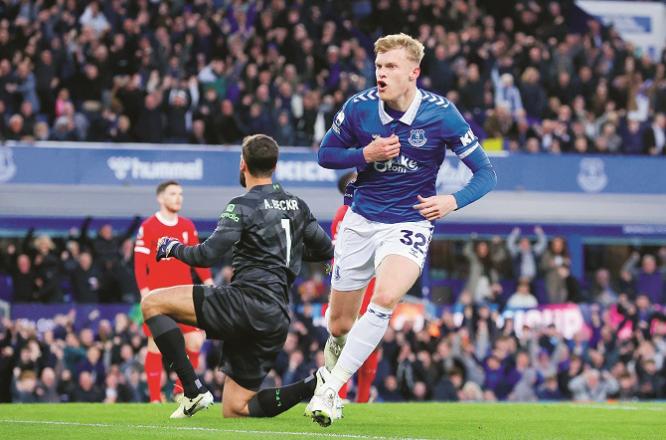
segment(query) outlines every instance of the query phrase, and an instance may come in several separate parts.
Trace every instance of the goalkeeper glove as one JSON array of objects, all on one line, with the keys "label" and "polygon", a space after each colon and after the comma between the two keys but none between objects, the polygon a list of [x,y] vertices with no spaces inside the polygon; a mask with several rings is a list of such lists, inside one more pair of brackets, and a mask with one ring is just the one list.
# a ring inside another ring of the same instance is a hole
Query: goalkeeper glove
[{"label": "goalkeeper glove", "polygon": [[159,261],[166,258],[169,258],[172,254],[173,249],[178,245],[183,245],[176,238],[170,237],[163,237],[158,240],[156,256],[156,260]]}]

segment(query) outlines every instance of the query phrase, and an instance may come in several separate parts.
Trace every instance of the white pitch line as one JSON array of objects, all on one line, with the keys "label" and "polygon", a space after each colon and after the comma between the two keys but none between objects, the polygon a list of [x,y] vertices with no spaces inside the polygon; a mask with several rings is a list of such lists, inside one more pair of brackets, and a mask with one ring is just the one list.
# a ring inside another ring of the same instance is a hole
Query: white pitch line
[{"label": "white pitch line", "polygon": [[646,410],[647,411],[654,411],[661,412],[666,411],[666,407],[659,407],[637,406],[631,406],[617,405],[615,406],[611,404],[607,405],[601,404],[603,403],[597,404],[576,403],[567,405],[571,408],[599,409],[610,410],[638,411]]},{"label": "white pitch line", "polygon": [[332,438],[342,438],[372,440],[427,440],[427,439],[395,437],[390,437],[363,435],[330,433],[272,431],[229,429],[225,429],[201,427],[173,426],[147,425],[127,425],[96,423],[87,423],[60,421],[26,420],[0,420],[0,423],[4,423],[44,425],[58,425],[103,428],[119,428],[142,429],[172,430],[181,431],[201,431],[225,433],[250,434],[261,434],[291,436],[302,436]]}]

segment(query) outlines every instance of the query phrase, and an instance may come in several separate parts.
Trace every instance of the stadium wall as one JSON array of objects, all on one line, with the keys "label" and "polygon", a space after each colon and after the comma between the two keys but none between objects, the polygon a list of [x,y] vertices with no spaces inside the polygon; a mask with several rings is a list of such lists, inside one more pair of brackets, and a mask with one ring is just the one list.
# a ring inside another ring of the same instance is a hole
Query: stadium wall
[{"label": "stadium wall", "polygon": [[[15,217],[125,217],[151,214],[154,210],[154,188],[158,182],[170,178],[180,179],[185,188],[187,216],[214,221],[228,200],[242,191],[238,185],[238,162],[240,147],[127,144],[68,144],[45,142],[31,145],[9,144],[0,148],[0,227],[7,227]],[[451,215],[450,222],[483,224],[512,223],[541,223],[591,225],[666,225],[666,158],[562,155],[558,156],[543,155],[501,154],[490,157],[499,176],[496,190],[477,203]],[[343,171],[326,170],[318,166],[315,153],[308,149],[285,147],[282,152],[276,179],[307,201],[317,216],[325,222],[331,219],[340,201],[336,183]],[[472,174],[456,157],[447,157],[438,175],[437,192],[452,192],[462,187]]]}]

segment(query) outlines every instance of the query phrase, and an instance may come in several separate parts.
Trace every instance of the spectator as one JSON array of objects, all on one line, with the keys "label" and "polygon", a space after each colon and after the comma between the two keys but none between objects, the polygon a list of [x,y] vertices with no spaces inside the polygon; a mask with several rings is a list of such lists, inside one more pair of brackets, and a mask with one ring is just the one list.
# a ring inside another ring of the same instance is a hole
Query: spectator
[{"label": "spectator", "polygon": [[538,400],[554,401],[564,400],[564,397],[560,390],[558,386],[558,382],[556,376],[548,376],[544,381],[538,388],[537,393]]},{"label": "spectator", "polygon": [[[30,302],[39,300],[36,275],[33,270],[31,261],[28,255],[24,254],[20,254],[16,259],[15,265],[10,266],[13,286],[13,300],[17,302]],[[15,247],[11,245],[9,255],[15,253]]]},{"label": "spectator", "polygon": [[72,401],[89,403],[102,402],[104,399],[104,395],[94,382],[91,373],[84,371],[79,376],[78,385],[74,390],[72,397]]},{"label": "spectator", "polygon": [[539,119],[543,116],[546,106],[546,94],[543,88],[539,83],[540,79],[539,71],[533,67],[527,67],[522,76],[521,81],[520,92],[527,116],[535,119]]},{"label": "spectator", "polygon": [[538,302],[536,298],[530,293],[530,286],[529,279],[525,278],[521,278],[518,284],[516,292],[511,295],[508,300],[506,306],[509,308],[533,308],[537,306]]},{"label": "spectator", "polygon": [[548,299],[551,304],[558,304],[566,301],[566,290],[565,286],[566,278],[560,273],[559,268],[570,265],[570,261],[566,247],[566,243],[562,237],[555,237],[551,242],[549,248],[546,250],[541,259],[541,267],[545,274],[546,291],[548,295]]},{"label": "spectator", "polygon": [[664,147],[666,144],[666,114],[662,113],[657,113],[654,118],[654,121],[649,128],[644,131],[643,140],[644,153],[653,156],[666,154]]},{"label": "spectator", "polygon": [[205,120],[201,119],[195,119],[192,123],[192,132],[188,140],[190,144],[206,144],[209,142],[206,138],[206,125]]},{"label": "spectator", "polygon": [[496,90],[495,107],[506,107],[512,115],[517,115],[523,111],[523,106],[520,93],[518,89],[514,84],[514,80],[512,74],[506,73],[501,75],[497,84],[496,85]]},{"label": "spectator", "polygon": [[475,244],[470,240],[465,245],[463,253],[469,262],[469,274],[465,289],[473,294],[474,302],[479,303],[486,301],[495,302],[499,293],[501,293],[501,287],[499,284],[499,275],[493,264],[489,246],[487,242],[482,241]]},{"label": "spectator", "polygon": [[119,115],[117,122],[117,126],[111,130],[111,139],[113,142],[124,143],[133,142],[135,139],[131,129],[131,123],[129,117],[125,115]]},{"label": "spectator", "polygon": [[159,108],[160,98],[153,94],[148,94],[145,98],[143,107],[140,112],[134,130],[134,137],[140,142],[145,142],[160,143],[163,137],[164,121],[163,115]]},{"label": "spectator", "polygon": [[601,402],[605,401],[612,395],[619,391],[619,385],[616,379],[607,371],[601,371],[594,369],[589,369],[582,374],[574,378],[569,384],[569,389],[573,394],[574,401],[592,401]]},{"label": "spectator", "polygon": [[21,403],[34,403],[38,402],[36,392],[37,380],[36,373],[31,370],[24,370],[19,375],[16,381],[13,401]]},{"label": "spectator", "polygon": [[57,385],[55,372],[52,368],[48,367],[42,370],[39,382],[35,390],[35,394],[38,401],[42,403],[56,403],[60,402],[60,397],[56,389]]},{"label": "spectator", "polygon": [[398,402],[405,401],[401,394],[398,390],[398,383],[396,377],[392,375],[388,375],[384,380],[382,384],[378,390],[378,397],[380,401],[387,402]]},{"label": "spectator", "polygon": [[208,124],[211,131],[210,138],[208,143],[225,145],[239,142],[246,132],[244,127],[238,115],[234,110],[233,103],[229,100],[224,100],[221,104],[221,113],[213,113],[212,118],[212,123]]},{"label": "spectator", "polygon": [[[635,251],[625,263],[622,269],[625,272],[631,273],[633,281],[634,287],[639,294],[647,294],[651,301],[655,303],[662,303],[664,292],[664,280],[662,275],[659,271],[657,266],[656,259],[653,255],[647,254],[642,257]],[[641,261],[641,267],[639,270],[637,267],[639,261]]]},{"label": "spectator", "polygon": [[542,228],[537,226],[534,231],[538,241],[532,246],[528,238],[524,237],[518,238],[521,232],[520,228],[514,228],[507,239],[507,247],[513,260],[513,271],[516,278],[532,280],[537,276],[538,266],[537,261],[544,251],[547,245],[547,240]]},{"label": "spectator", "polygon": [[601,268],[596,271],[595,276],[594,284],[592,288],[592,299],[597,302],[605,306],[608,306],[617,302],[618,298],[618,294],[615,288],[611,284],[610,274],[607,268]]},{"label": "spectator", "polygon": [[24,121],[22,115],[16,114],[9,119],[7,131],[4,137],[8,140],[14,140],[16,141],[25,139],[28,133],[24,127]]},{"label": "spectator", "polygon": [[644,143],[643,138],[644,134],[641,130],[640,121],[635,118],[628,118],[627,124],[625,129],[622,133],[622,153],[627,154],[636,155],[643,154],[644,148]]},{"label": "spectator", "polygon": [[93,260],[92,255],[88,252],[82,252],[78,259],[79,265],[72,274],[72,284],[75,301],[81,303],[95,303],[99,302],[99,294],[101,278],[101,272],[93,264]]},{"label": "spectator", "polygon": [[92,29],[97,37],[109,30],[110,26],[104,14],[100,10],[99,4],[95,1],[88,4],[79,20],[80,24],[84,27],[88,27]]}]

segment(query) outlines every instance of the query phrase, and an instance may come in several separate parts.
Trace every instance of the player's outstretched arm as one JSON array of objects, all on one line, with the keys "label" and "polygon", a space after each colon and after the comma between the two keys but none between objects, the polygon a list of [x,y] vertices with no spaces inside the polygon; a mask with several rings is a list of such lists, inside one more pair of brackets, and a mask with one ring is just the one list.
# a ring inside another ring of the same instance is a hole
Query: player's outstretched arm
[{"label": "player's outstretched arm", "polygon": [[315,217],[308,211],[308,218],[304,233],[304,240],[303,261],[326,261],[332,259],[334,254],[334,246],[329,236],[318,223]]},{"label": "player's outstretched arm", "polygon": [[[234,243],[240,240],[243,226],[243,218],[241,205],[237,203],[230,203],[223,214],[221,215],[216,228],[213,232],[203,243],[192,246],[186,246],[179,242],[166,249],[166,256],[175,258],[189,265],[197,267],[210,267],[220,262],[228,250],[230,250]],[[158,249],[159,251],[162,239],[158,243]]]}]

